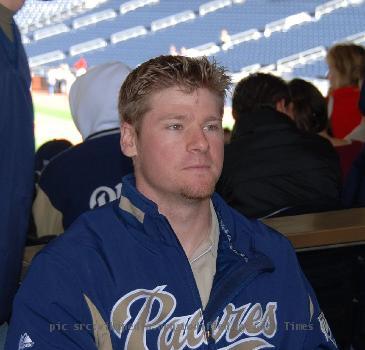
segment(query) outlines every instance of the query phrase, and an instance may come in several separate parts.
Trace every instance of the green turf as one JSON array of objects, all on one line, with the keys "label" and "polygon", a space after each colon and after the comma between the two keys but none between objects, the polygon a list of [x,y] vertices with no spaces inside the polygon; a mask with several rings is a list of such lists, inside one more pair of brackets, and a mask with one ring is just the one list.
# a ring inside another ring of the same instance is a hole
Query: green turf
[{"label": "green turf", "polygon": [[49,115],[49,116],[57,118],[64,120],[72,120],[72,118],[70,113],[67,109],[60,110],[62,109],[57,109],[49,107],[47,107],[39,105],[35,105],[34,108],[35,115],[36,114]]},{"label": "green turf", "polygon": [[54,133],[54,127],[51,131],[47,131],[47,129],[42,128],[42,131],[38,128],[35,133],[35,137],[36,149],[44,143],[52,139],[59,138],[67,138],[67,133],[65,136],[65,121],[72,128],[73,124],[71,114],[68,105],[62,106],[52,106],[46,105],[41,102],[39,103],[34,103],[34,112],[36,125],[39,125],[43,123],[43,121],[47,121],[52,123],[52,125],[59,125],[59,129],[60,131],[59,135]]}]

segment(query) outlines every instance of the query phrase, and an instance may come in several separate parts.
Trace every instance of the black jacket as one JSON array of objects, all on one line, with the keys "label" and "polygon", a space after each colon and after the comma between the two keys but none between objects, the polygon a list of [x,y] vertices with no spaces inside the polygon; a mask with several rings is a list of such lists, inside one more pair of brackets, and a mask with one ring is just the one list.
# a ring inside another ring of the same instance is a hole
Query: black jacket
[{"label": "black jacket", "polygon": [[217,192],[221,194],[230,205],[248,217],[263,217],[279,211],[297,213],[323,210],[336,208],[339,202],[340,184],[340,169],[338,157],[331,144],[322,137],[298,130],[293,122],[285,115],[270,108],[263,109],[241,116],[233,135],[231,143],[225,147],[225,159],[222,174],[217,186]]}]

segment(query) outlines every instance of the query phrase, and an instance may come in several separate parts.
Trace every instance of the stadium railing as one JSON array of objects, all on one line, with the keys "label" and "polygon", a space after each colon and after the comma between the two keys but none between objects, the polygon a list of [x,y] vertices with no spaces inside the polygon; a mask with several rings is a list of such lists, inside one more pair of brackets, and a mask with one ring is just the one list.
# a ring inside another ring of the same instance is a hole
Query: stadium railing
[{"label": "stadium railing", "polygon": [[325,212],[273,218],[261,220],[267,225],[284,234],[292,243],[296,250],[310,250],[365,244],[365,208],[354,208],[348,209]]}]

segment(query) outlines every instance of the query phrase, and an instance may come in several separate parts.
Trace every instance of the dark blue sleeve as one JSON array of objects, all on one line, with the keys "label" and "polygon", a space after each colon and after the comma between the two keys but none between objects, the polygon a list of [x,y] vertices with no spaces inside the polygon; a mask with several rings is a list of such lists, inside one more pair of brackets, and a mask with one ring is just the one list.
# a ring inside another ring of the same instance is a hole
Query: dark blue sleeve
[{"label": "dark blue sleeve", "polygon": [[22,258],[33,194],[34,180],[34,133],[32,101],[29,88],[29,69],[27,60],[20,42],[16,42],[16,47],[18,60],[15,64],[10,60],[5,47],[7,38],[0,29],[0,138],[1,142],[0,153],[0,324],[5,321],[10,315],[12,300],[19,282]]},{"label": "dark blue sleeve", "polygon": [[317,349],[326,350],[334,350],[338,349],[336,341],[333,335],[330,327],[326,319],[324,314],[321,310],[319,305],[315,293],[303,273],[303,278],[307,287],[308,293],[310,311],[310,319],[307,321],[311,328],[307,331],[307,335],[302,350],[313,350]]},{"label": "dark blue sleeve", "polygon": [[[296,294],[302,296],[303,310],[305,317],[305,323],[307,327],[306,331],[306,336],[303,343],[297,349],[308,350],[333,350],[338,349],[336,342],[324,314],[321,309],[314,291],[311,285],[304,274],[302,270],[293,247],[289,240],[274,230],[264,225],[260,222],[256,221],[257,226],[255,231],[256,241],[260,238],[260,249],[264,248],[264,252],[273,251],[271,255],[276,254],[285,257],[283,261],[289,268],[288,272],[293,274],[284,276],[291,276],[291,281],[295,283],[294,288],[298,288],[297,292],[295,289],[290,290],[290,295]],[[274,235],[269,240],[266,233],[270,232]],[[287,298],[291,297],[288,294]],[[276,267],[278,269],[278,262]]]},{"label": "dark blue sleeve", "polygon": [[19,344],[24,344],[23,349],[28,347],[34,350],[65,349],[70,350],[83,349],[92,350],[96,348],[93,332],[93,326],[91,316],[85,300],[81,283],[71,267],[62,259],[56,255],[41,252],[34,260],[15,298],[12,316],[8,332],[5,349],[12,350],[17,350],[21,348]]}]

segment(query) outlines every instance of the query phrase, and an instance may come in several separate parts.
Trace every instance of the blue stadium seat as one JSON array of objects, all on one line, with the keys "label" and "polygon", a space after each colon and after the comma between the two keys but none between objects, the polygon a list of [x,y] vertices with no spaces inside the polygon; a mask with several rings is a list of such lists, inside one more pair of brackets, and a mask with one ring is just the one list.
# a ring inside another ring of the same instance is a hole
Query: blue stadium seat
[{"label": "blue stadium seat", "polygon": [[[110,0],[87,13],[93,13],[112,8],[118,15],[114,18],[76,29],[71,29],[73,19],[64,22],[71,28],[69,32],[32,42],[26,45],[27,54],[31,57],[57,50],[63,51],[67,56],[62,62],[73,64],[80,56],[69,57],[70,46],[98,38],[105,39],[108,45],[104,48],[82,54],[91,66],[110,60],[122,60],[133,67],[154,56],[169,53],[170,46],[174,45],[178,50],[183,47],[188,49],[211,42],[221,46],[220,35],[222,29],[226,29],[231,35],[255,28],[259,32],[263,33],[267,24],[304,11],[313,17],[313,21],[295,26],[284,32],[274,32],[268,37],[263,36],[259,39],[241,43],[225,51],[221,50],[215,54],[215,59],[233,72],[238,72],[244,67],[258,63],[263,66],[275,63],[278,59],[319,46],[328,46],[350,35],[364,31],[365,4],[338,9],[315,20],[314,13],[316,6],[327,2],[322,0],[310,0],[299,2],[288,0],[248,0],[241,2],[232,1],[231,5],[219,9],[203,16],[199,16],[199,6],[207,2],[207,0],[161,0],[155,4],[139,8],[121,15],[119,11],[121,0]],[[155,32],[151,31],[151,22],[187,10],[193,10],[196,16],[194,19]],[[131,39],[112,44],[110,40],[112,34],[139,25],[146,27],[147,34]],[[295,69],[294,75],[317,76],[324,76],[327,69],[326,64],[322,60]]]}]

